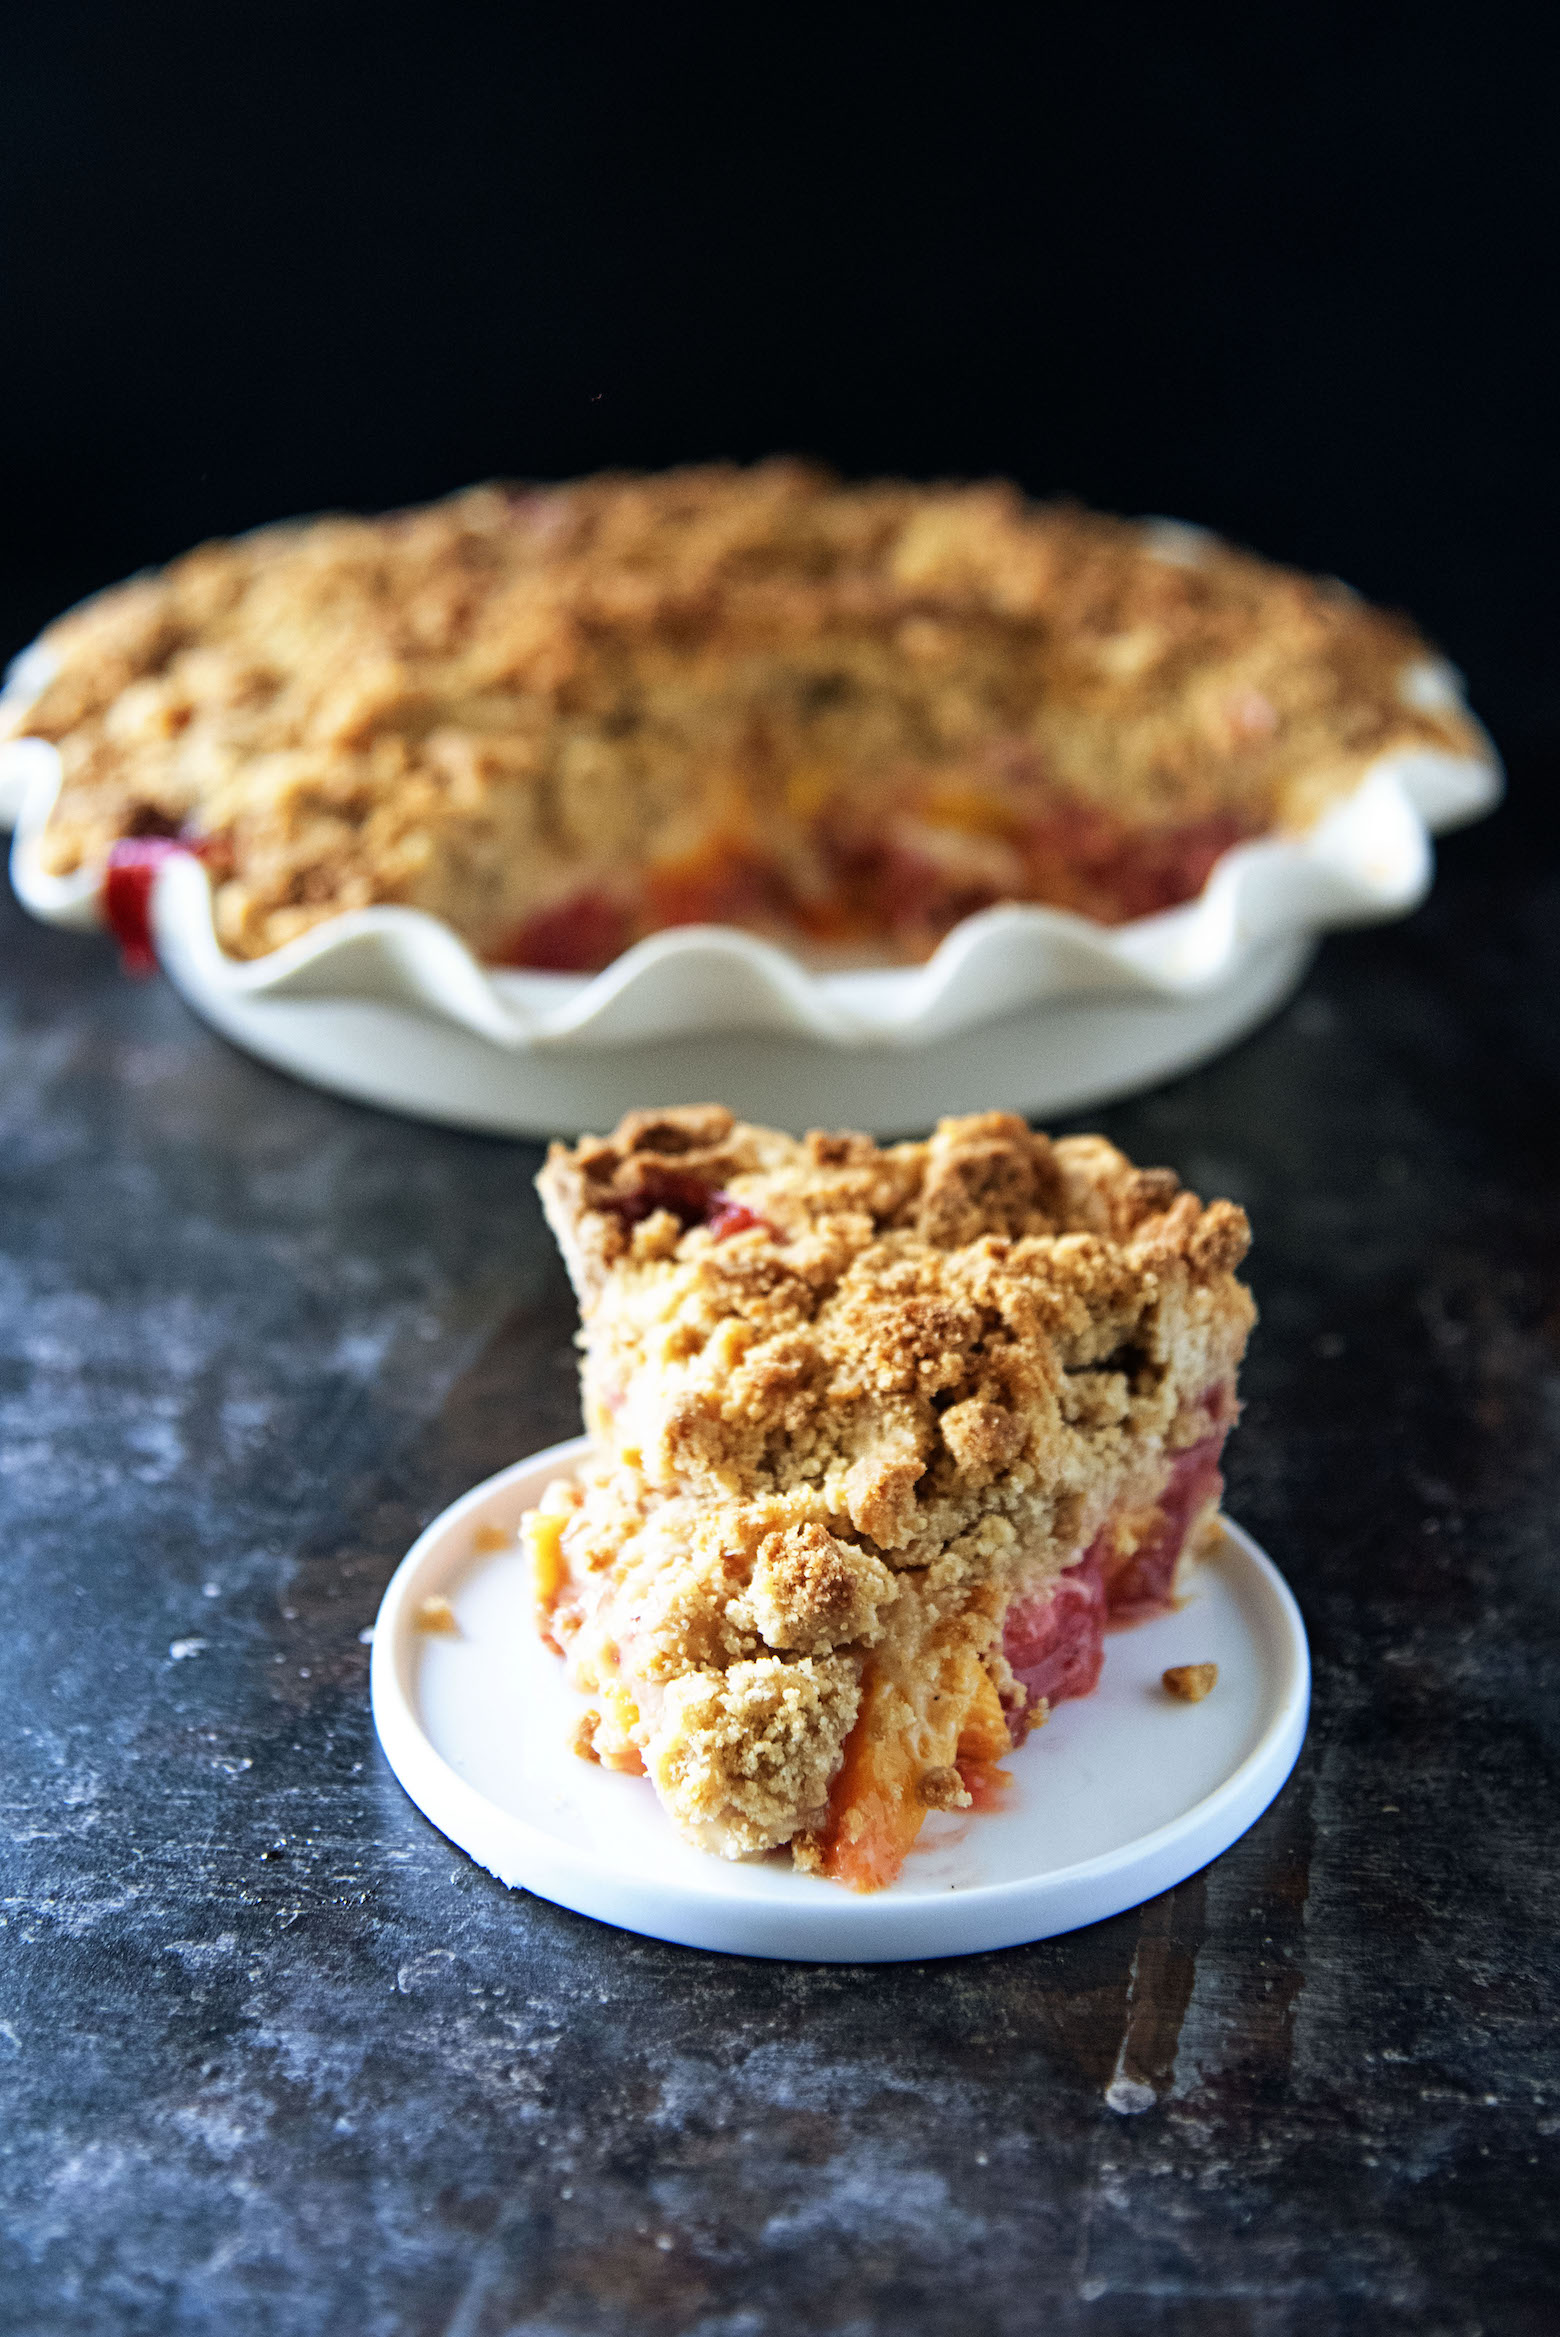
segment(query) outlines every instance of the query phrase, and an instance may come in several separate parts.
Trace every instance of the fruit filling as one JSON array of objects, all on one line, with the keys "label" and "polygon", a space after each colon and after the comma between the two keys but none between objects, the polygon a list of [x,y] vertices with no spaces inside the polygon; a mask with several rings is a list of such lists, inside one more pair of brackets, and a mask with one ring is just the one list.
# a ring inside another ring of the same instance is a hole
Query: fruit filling
[{"label": "fruit filling", "polygon": [[157,962],[151,919],[151,899],[158,875],[169,857],[190,848],[175,837],[145,835],[120,839],[110,849],[100,897],[104,919],[117,944],[124,971],[138,976],[154,972]]},{"label": "fruit filling", "polygon": [[589,973],[601,970],[625,950],[635,937],[631,918],[622,903],[602,888],[583,888],[533,912],[492,948],[490,961],[505,966],[569,973]]},{"label": "fruit filling", "polygon": [[1107,1602],[1111,1620],[1119,1625],[1146,1617],[1170,1604],[1176,1568],[1192,1529],[1202,1515],[1216,1505],[1223,1488],[1219,1463],[1227,1428],[1221,1428],[1176,1456],[1168,1484],[1158,1501],[1158,1517],[1136,1547],[1107,1571]]},{"label": "fruit filling", "polygon": [[1103,1665],[1105,1629],[1145,1620],[1172,1605],[1176,1571],[1196,1524],[1216,1507],[1223,1488],[1219,1461],[1234,1411],[1233,1397],[1222,1389],[1211,1392],[1202,1405],[1220,1425],[1174,1457],[1166,1485],[1151,1511],[1112,1520],[1054,1585],[1010,1603],[1003,1626],[1003,1653],[1027,1697],[1027,1708],[1014,1719],[1015,1738],[1036,1706],[1087,1696],[1097,1686]]},{"label": "fruit filling", "polygon": [[1098,1683],[1103,1664],[1107,1599],[1097,1544],[1050,1587],[1011,1603],[1004,1623],[1003,1650],[1015,1677],[1027,1693],[1028,1709],[1090,1694]]},{"label": "fruit filling", "polygon": [[1038,901],[1113,925],[1161,911],[1197,896],[1222,853],[1255,831],[1228,815],[1177,825],[1133,824],[1032,787],[1022,799],[967,784],[953,803],[910,787],[900,804],[878,792],[867,809],[849,809],[849,787],[841,780],[838,805],[826,812],[808,848],[777,848],[769,859],[759,841],[736,846],[718,839],[686,858],[620,877],[615,889],[581,888],[534,912],[487,953],[496,964],[589,974],[603,969],[635,941],[670,926],[709,922],[744,925],[782,939],[803,934],[814,943],[863,949],[888,941],[895,956],[923,959],[962,918],[1007,901]]},{"label": "fruit filling", "polygon": [[171,831],[171,825],[154,814],[143,814],[140,832],[118,839],[109,850],[99,897],[104,921],[118,946],[124,972],[140,977],[156,971],[157,959],[151,919],[151,901],[159,873],[169,858],[180,853],[202,860],[218,877],[227,864],[228,846],[224,840]]},{"label": "fruit filling", "polygon": [[711,1187],[690,1174],[662,1168],[646,1176],[636,1191],[613,1196],[608,1206],[625,1227],[632,1227],[660,1211],[670,1213],[686,1231],[694,1226],[706,1226],[716,1241],[746,1230],[762,1228],[780,1242],[785,1237],[736,1196],[720,1187]]}]

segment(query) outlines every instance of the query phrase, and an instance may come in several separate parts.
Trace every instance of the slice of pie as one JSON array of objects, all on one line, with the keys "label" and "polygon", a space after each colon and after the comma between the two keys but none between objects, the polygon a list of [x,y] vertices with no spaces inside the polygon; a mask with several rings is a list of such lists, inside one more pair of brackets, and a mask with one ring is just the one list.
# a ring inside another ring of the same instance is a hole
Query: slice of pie
[{"label": "slice of pie", "polygon": [[1001,1112],[944,1121],[930,1140],[881,1149],[863,1135],[813,1133],[799,1141],[707,1106],[627,1116],[612,1137],[552,1149],[538,1185],[582,1304],[585,1416],[598,1458],[527,1519],[540,1628],[590,1702],[576,1743],[585,1757],[648,1776],[683,1836],[733,1859],[789,1847],[797,1863],[861,1890],[893,1880],[929,1809],[989,1804],[1007,1781],[999,1761],[1060,1700],[1089,1693],[1100,1675],[1105,1624],[1162,1608],[1220,1497],[1219,1452],[1237,1409],[1234,1378],[1255,1311],[1235,1272],[1249,1244],[1245,1214],[1226,1200],[1205,1206],[1165,1169],[1138,1170],[1102,1138],[1048,1139]]}]

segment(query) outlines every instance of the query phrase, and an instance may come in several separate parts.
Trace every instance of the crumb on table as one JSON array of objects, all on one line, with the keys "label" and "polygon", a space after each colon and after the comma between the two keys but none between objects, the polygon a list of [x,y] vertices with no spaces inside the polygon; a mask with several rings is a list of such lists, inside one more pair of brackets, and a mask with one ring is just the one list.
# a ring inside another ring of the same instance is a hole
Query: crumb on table
[{"label": "crumb on table", "polygon": [[1172,1696],[1190,1703],[1198,1702],[1207,1697],[1217,1683],[1218,1667],[1212,1661],[1168,1667],[1162,1675],[1163,1686]]}]

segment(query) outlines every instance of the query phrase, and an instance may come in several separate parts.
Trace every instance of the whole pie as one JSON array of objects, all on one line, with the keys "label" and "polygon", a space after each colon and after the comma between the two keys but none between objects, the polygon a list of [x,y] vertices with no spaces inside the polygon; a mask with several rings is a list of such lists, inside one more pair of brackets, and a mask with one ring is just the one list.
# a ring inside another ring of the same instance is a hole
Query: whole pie
[{"label": "whole pie", "polygon": [[658,928],[733,921],[834,963],[917,961],[965,915],[1002,901],[1047,903],[1110,924],[1158,911],[1198,893],[1219,855],[1245,838],[1306,828],[1389,748],[1480,752],[1479,736],[1410,627],[1339,586],[1275,567],[1193,530],[1029,503],[1011,486],[842,485],[813,467],[782,461],[519,489],[490,486],[382,519],[326,518],[209,545],[85,603],[43,637],[55,677],[10,728],[57,743],[65,779],[41,849],[53,874],[122,867],[126,892],[162,846],[184,844],[209,863],[221,943],[240,958],[262,956],[341,912],[387,902],[436,913],[491,963],[588,972]]},{"label": "whole pie", "polygon": [[538,1184],[583,1309],[584,1407],[596,1458],[527,1517],[539,1627],[587,1700],[576,1749],[608,1767],[646,1774],[683,1837],[731,1859],[788,1848],[797,1864],[862,1890],[893,1880],[929,1811],[992,1803],[1008,1779],[999,1762],[1058,1701],[1089,1693],[1100,1675],[1105,1625],[1162,1608],[1218,1507],[1221,1445],[1237,1411],[1234,1381],[1255,1310],[1235,1272],[1249,1244],[1245,1215],[1227,1200],[1205,1206],[1166,1170],[1138,1170],[1102,1138],[1048,1139],[1001,1112],[943,1121],[929,1141],[880,1148],[863,1135],[813,1133],[798,1141],[711,1106],[629,1115],[610,1138],[553,1147]]}]

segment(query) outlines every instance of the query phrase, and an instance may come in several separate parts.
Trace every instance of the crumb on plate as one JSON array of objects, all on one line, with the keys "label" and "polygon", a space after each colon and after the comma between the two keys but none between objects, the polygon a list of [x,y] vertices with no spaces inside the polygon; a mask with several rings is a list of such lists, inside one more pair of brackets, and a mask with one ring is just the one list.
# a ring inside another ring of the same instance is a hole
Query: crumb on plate
[{"label": "crumb on plate", "polygon": [[1217,1684],[1218,1668],[1212,1661],[1168,1667],[1162,1675],[1163,1686],[1173,1696],[1183,1701],[1194,1703],[1204,1700]]}]

